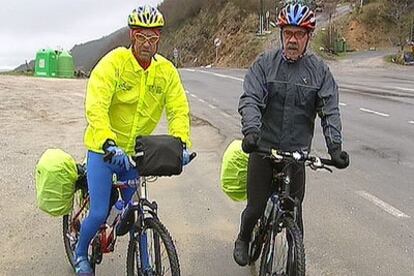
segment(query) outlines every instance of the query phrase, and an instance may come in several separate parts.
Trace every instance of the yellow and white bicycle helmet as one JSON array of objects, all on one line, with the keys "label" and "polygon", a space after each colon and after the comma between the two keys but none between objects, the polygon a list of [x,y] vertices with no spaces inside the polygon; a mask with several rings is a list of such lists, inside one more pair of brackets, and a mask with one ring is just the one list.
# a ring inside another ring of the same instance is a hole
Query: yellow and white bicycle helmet
[{"label": "yellow and white bicycle helmet", "polygon": [[132,29],[141,27],[142,28],[162,28],[164,25],[164,18],[160,11],[156,8],[153,7],[149,5],[143,5],[145,6],[140,6],[133,10],[128,17],[128,26]]}]

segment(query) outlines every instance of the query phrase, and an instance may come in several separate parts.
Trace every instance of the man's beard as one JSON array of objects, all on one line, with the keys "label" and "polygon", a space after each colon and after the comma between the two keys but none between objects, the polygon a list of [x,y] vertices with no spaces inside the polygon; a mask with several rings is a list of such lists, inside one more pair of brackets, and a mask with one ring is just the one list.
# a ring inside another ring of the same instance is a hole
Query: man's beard
[{"label": "man's beard", "polygon": [[286,48],[288,50],[292,50],[296,51],[299,50],[299,45],[295,43],[289,43]]}]

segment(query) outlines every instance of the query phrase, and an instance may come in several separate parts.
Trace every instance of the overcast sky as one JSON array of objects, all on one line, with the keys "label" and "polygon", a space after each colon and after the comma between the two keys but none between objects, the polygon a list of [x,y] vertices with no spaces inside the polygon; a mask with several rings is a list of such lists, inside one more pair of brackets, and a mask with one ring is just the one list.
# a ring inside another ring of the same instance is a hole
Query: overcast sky
[{"label": "overcast sky", "polygon": [[28,60],[34,59],[38,49],[49,47],[53,48],[60,47],[69,51],[75,45],[106,36],[126,25],[129,12],[135,7],[142,4],[150,4],[155,5],[163,0],[70,0],[43,0],[39,1],[27,0],[0,0],[1,5],[0,14],[0,69],[14,68]]}]

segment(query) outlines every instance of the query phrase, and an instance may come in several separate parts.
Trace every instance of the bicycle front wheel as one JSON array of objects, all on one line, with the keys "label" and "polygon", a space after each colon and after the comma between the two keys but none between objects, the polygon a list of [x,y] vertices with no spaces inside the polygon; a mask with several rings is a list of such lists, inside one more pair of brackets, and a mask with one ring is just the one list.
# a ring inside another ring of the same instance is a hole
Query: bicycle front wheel
[{"label": "bicycle front wheel", "polygon": [[271,239],[272,235],[269,233],[262,253],[260,269],[260,276],[305,276],[305,253],[302,235],[300,230],[296,223],[290,218],[285,218],[283,221],[283,226],[282,231],[273,236],[273,242]]},{"label": "bicycle front wheel", "polygon": [[158,276],[163,275],[180,276],[180,270],[178,258],[174,244],[168,231],[162,223],[157,218],[146,218],[144,221],[144,225],[140,234],[135,233],[131,236],[128,247],[126,268],[128,276],[136,275],[141,276]]}]

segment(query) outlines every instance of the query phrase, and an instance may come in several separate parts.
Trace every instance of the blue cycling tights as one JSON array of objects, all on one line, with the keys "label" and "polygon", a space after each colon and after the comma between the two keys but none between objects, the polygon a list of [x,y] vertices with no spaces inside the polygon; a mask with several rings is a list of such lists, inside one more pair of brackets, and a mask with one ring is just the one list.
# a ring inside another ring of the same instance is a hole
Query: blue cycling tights
[{"label": "blue cycling tights", "polygon": [[[89,151],[87,157],[87,177],[90,200],[90,207],[89,214],[82,223],[81,228],[79,241],[76,250],[76,256],[87,256],[88,250],[88,246],[92,239],[99,229],[102,224],[106,221],[109,209],[111,195],[113,174],[117,174],[117,180],[124,181],[136,179],[138,176],[137,170],[133,168],[127,171],[122,167],[108,163],[103,161],[103,154],[101,154]],[[136,190],[132,188],[122,189],[122,197],[125,202],[128,202]]]}]

